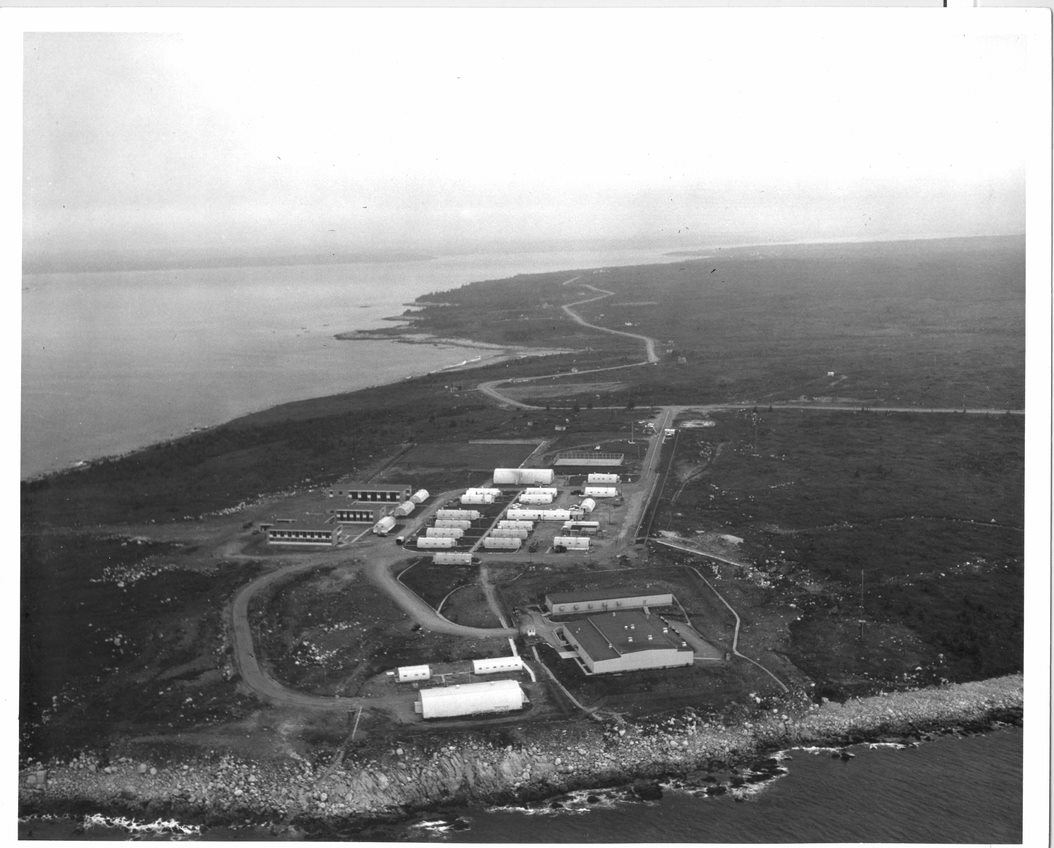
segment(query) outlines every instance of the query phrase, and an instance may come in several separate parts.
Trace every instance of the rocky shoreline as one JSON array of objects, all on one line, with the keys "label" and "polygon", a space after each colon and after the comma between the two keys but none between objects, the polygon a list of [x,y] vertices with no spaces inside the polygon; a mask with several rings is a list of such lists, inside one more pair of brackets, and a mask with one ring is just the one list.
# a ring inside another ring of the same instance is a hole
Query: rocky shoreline
[{"label": "rocky shoreline", "polygon": [[208,825],[252,824],[296,831],[318,828],[356,830],[400,820],[417,811],[468,803],[503,804],[536,802],[576,790],[629,785],[641,798],[655,797],[659,778],[688,780],[716,793],[736,784],[734,770],[754,766],[764,775],[766,758],[783,749],[808,746],[841,747],[862,742],[900,742],[922,740],[939,733],[987,731],[1000,722],[1021,724],[1023,713],[1023,681],[1020,675],[806,706],[789,712],[787,707],[766,709],[731,727],[709,719],[690,709],[645,723],[594,722],[571,727],[555,724],[532,728],[519,740],[505,745],[475,733],[454,732],[440,740],[397,742],[349,755],[340,768],[318,766],[301,759],[254,762],[228,755],[185,762],[146,762],[123,758],[105,763],[86,753],[67,763],[23,764],[19,777],[20,816],[105,814],[143,821],[171,819]]}]

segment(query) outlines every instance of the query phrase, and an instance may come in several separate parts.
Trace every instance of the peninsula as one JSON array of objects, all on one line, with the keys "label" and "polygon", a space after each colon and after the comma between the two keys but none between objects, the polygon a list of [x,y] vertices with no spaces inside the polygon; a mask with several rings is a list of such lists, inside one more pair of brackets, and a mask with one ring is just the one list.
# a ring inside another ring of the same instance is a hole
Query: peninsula
[{"label": "peninsula", "polygon": [[542,800],[574,789],[624,785],[651,798],[672,778],[714,793],[736,790],[773,767],[772,754],[795,745],[904,744],[1021,721],[1024,569],[1024,278],[1022,237],[734,248],[664,265],[574,270],[477,283],[419,301],[383,337],[465,339],[510,351],[507,358],[343,395],[284,405],[128,455],[23,483],[19,815],[87,813],[196,826],[247,821],[298,836],[341,821],[365,834],[411,811],[471,801]]}]

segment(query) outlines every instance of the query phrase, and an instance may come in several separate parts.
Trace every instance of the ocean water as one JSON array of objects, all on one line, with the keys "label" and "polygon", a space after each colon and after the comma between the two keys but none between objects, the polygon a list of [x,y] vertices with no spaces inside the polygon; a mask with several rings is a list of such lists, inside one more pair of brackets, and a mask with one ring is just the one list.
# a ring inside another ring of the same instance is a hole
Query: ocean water
[{"label": "ocean water", "polygon": [[750,788],[737,800],[731,795],[709,796],[668,789],[659,802],[614,801],[600,797],[600,808],[581,799],[569,805],[580,811],[554,811],[545,806],[533,809],[468,809],[452,821],[411,825],[411,838],[461,842],[682,842],[733,843],[842,842],[1009,843],[1022,842],[1022,729],[1011,728],[983,735],[939,738],[916,748],[854,746],[852,760],[832,759],[829,751],[792,750],[782,764],[786,774]]},{"label": "ocean water", "polygon": [[[790,750],[781,763],[783,774],[734,794],[711,796],[668,788],[660,801],[628,801],[626,792],[607,790],[562,796],[560,810],[545,802],[531,808],[451,808],[417,815],[403,823],[362,831],[329,830],[310,833],[308,838],[329,841],[402,841],[444,843],[873,843],[1021,843],[1025,834],[1030,845],[1045,823],[1033,819],[1028,832],[1023,831],[1022,729],[1008,728],[981,735],[942,737],[914,748],[853,746],[853,760],[832,759],[830,750]],[[20,839],[114,839],[265,840],[282,838],[261,827],[217,827],[198,829],[195,825],[171,823],[167,830],[135,830],[82,819],[20,820]],[[185,834],[174,831],[171,825],[187,829]],[[1032,791],[1046,792],[1045,783]]]},{"label": "ocean water", "polygon": [[46,274],[24,274],[22,296],[22,422],[21,475],[23,479],[89,459],[123,452],[281,403],[379,385],[461,362],[477,354],[458,347],[434,348],[388,342],[337,341],[333,336],[342,331],[380,327],[418,296],[477,281],[545,271],[669,261],[660,251],[615,251],[470,255],[402,262]]}]

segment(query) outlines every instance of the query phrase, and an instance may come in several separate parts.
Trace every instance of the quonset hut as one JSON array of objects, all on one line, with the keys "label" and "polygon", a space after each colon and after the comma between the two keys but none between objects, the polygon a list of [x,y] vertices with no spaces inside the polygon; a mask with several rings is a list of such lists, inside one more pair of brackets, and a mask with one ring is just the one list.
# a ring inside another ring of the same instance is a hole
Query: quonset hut
[{"label": "quonset hut", "polygon": [[469,684],[462,684],[435,688],[421,689],[419,693],[420,699],[415,705],[415,710],[425,719],[484,714],[504,713],[522,709],[525,701],[524,695],[519,683],[514,680],[503,679]]},{"label": "quonset hut", "polygon": [[555,476],[553,469],[529,468],[494,468],[493,481],[495,486],[506,485],[512,486],[543,485],[548,486],[552,484]]}]

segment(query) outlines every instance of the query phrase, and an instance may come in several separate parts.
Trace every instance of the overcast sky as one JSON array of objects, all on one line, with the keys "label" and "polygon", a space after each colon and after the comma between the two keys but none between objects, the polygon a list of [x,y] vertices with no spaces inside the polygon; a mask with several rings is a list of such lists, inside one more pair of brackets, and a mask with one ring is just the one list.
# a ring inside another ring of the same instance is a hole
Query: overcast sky
[{"label": "overcast sky", "polygon": [[739,15],[715,10],[359,9],[312,21],[324,26],[267,26],[266,12],[234,28],[209,26],[179,33],[27,33],[24,42],[24,244],[27,253],[88,250],[243,250],[501,249],[527,242],[614,240],[695,248],[737,236],[761,240],[1007,233],[1024,232],[1025,48],[1021,38],[955,25],[939,10],[885,10]]}]

